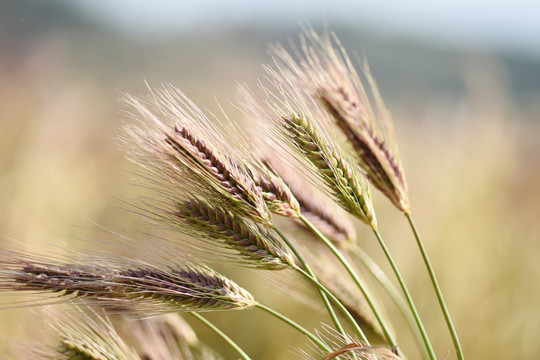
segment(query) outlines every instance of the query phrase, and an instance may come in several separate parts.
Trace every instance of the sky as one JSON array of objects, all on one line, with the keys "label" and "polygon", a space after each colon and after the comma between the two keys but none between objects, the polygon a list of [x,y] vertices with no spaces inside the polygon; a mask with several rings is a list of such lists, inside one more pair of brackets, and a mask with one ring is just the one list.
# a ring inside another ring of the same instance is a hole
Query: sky
[{"label": "sky", "polygon": [[540,1],[530,0],[455,0],[451,1],[411,0],[403,1],[377,0],[279,0],[267,1],[245,0],[201,0],[197,1],[177,0],[78,0],[78,4],[89,14],[94,15],[125,31],[156,35],[173,31],[198,31],[202,29],[231,24],[257,24],[274,25],[309,20],[314,23],[327,21],[331,29],[333,24],[346,22],[434,42],[442,42],[452,45],[472,47],[490,47],[530,54],[540,57]]}]

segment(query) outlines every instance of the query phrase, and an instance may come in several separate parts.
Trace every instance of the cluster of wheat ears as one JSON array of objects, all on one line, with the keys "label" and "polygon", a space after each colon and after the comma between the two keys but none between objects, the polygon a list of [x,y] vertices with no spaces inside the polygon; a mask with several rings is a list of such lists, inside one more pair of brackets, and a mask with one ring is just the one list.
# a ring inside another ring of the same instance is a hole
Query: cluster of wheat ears
[{"label": "cluster of wheat ears", "polygon": [[[0,292],[31,292],[43,303],[68,300],[77,310],[61,313],[51,311],[53,326],[60,334],[60,343],[52,346],[25,347],[21,352],[32,358],[69,359],[170,359],[219,357],[211,348],[195,342],[191,329],[178,315],[165,313],[189,313],[207,325],[232,346],[241,358],[250,359],[242,347],[202,316],[201,312],[260,308],[305,334],[307,344],[297,352],[298,357],[330,359],[402,359],[406,357],[373,295],[366,286],[364,277],[373,276],[404,315],[424,357],[433,360],[436,355],[407,287],[380,233],[370,191],[370,185],[383,193],[409,221],[453,341],[458,359],[463,359],[462,351],[431,265],[411,215],[407,184],[395,141],[390,116],[381,99],[366,64],[358,73],[334,34],[319,35],[308,28],[301,37],[300,45],[288,52],[284,46],[273,46],[274,62],[264,67],[265,75],[255,90],[241,85],[239,108],[255,132],[244,131],[238,123],[210,118],[176,88],[170,85],[150,90],[148,97],[123,96],[131,121],[125,126],[121,140],[131,160],[141,168],[141,176],[154,195],[137,203],[137,210],[156,223],[188,236],[191,245],[177,248],[174,244],[147,246],[143,252],[159,261],[157,266],[149,261],[104,254],[74,252],[57,258],[20,251],[3,251],[0,257]],[[320,300],[333,322],[316,331],[309,331],[291,319],[265,305],[233,281],[211,269],[206,263],[215,260],[262,271],[293,271],[299,273],[320,295]],[[394,273],[388,277],[355,241],[353,217],[370,226]],[[117,318],[137,317],[128,322],[129,332],[138,346],[129,345],[111,321],[112,313]],[[396,276],[400,289],[396,289],[390,278]],[[303,231],[289,231],[293,226]]]}]

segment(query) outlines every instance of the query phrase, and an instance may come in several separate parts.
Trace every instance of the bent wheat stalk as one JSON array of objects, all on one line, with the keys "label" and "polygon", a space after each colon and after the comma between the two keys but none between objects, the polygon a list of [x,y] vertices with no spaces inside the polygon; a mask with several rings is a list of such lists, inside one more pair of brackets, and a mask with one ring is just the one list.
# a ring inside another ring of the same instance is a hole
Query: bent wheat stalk
[{"label": "bent wheat stalk", "polygon": [[368,303],[369,306],[372,310],[389,344],[392,348],[398,345],[388,326],[385,320],[383,319],[382,314],[374,302],[373,297],[369,293],[361,280],[348,262],[334,245],[315,227],[305,218],[301,216],[301,219],[312,232],[322,240],[325,244],[340,261],[362,293]]},{"label": "bent wheat stalk", "polygon": [[236,344],[233,340],[222,331],[218,328],[212,323],[199,314],[195,312],[191,312],[190,314],[204,324],[220,337],[226,342],[239,354],[242,359],[247,360],[252,359],[245,353],[241,347]]},{"label": "bent wheat stalk", "polygon": [[416,240],[432,283],[440,306],[452,338],[458,359],[463,360],[464,356],[458,335],[448,310],[434,271],[419,233],[412,217],[410,213],[406,213],[406,215]]},{"label": "bent wheat stalk", "polygon": [[310,280],[316,286],[331,317],[337,329],[341,334],[345,335],[345,332],[332,308],[330,304],[329,299],[338,307],[345,317],[346,316],[360,337],[367,343],[369,343],[364,333],[350,313],[340,301],[322,284],[319,281],[311,268],[300,253],[288,238],[277,227],[276,230],[280,236],[287,245],[294,253],[297,258],[304,269],[297,267],[294,269]]}]

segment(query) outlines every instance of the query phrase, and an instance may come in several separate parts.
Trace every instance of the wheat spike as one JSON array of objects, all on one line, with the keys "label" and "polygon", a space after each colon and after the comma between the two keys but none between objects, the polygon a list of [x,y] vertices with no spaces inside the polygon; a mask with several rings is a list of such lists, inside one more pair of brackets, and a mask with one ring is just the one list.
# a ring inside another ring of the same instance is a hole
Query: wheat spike
[{"label": "wheat spike", "polygon": [[335,36],[326,35],[321,37],[311,30],[306,30],[302,45],[304,58],[297,63],[283,48],[277,48],[276,53],[301,82],[306,85],[311,96],[323,105],[356,151],[358,162],[368,179],[391,200],[394,205],[404,212],[410,212],[407,183],[399,156],[390,115],[383,102],[368,67],[364,64],[364,74],[373,100],[373,104],[353,65],[345,51]]},{"label": "wheat spike", "polygon": [[45,262],[33,260],[30,255],[11,254],[0,259],[0,291],[21,291],[44,294],[55,294],[56,298],[76,301],[81,300],[109,307],[113,309],[123,306],[134,308],[137,313],[151,313],[186,311],[201,311],[251,308],[256,304],[250,294],[230,280],[205,266],[182,262],[159,268],[146,263],[120,259],[116,262],[101,259],[93,265],[83,265],[61,262]]},{"label": "wheat spike", "polygon": [[318,174],[322,180],[332,191],[333,197],[342,208],[354,215],[364,222],[376,227],[376,220],[371,201],[371,195],[360,174],[356,172],[352,166],[343,157],[338,154],[336,150],[319,135],[316,129],[304,116],[294,114],[283,119],[286,131],[290,134],[291,140],[308,161],[318,170]]},{"label": "wheat spike", "polygon": [[292,218],[298,218],[301,214],[300,204],[292,192],[290,188],[266,160],[257,159],[257,166],[253,166],[250,172],[254,181],[263,193],[263,196],[270,211],[281,216]]},{"label": "wheat spike", "polygon": [[175,211],[171,214],[170,218],[176,229],[199,239],[221,244],[228,248],[236,251],[244,259],[239,259],[237,256],[233,257],[233,263],[247,265],[268,270],[279,270],[289,268],[294,264],[293,256],[277,239],[269,230],[238,216],[227,210],[209,204],[201,200],[194,199],[177,204]]},{"label": "wheat spike", "polygon": [[67,311],[53,310],[46,307],[43,312],[48,319],[47,323],[54,329],[58,336],[57,345],[53,346],[40,342],[20,344],[17,350],[18,359],[24,359],[33,360],[37,359],[50,360],[141,360],[136,351],[124,341],[110,321],[108,317],[89,308],[76,307]]},{"label": "wheat spike", "polygon": [[247,171],[248,165],[217,131],[206,115],[179,90],[172,86],[167,86],[162,90],[155,90],[147,100],[141,100],[126,95],[125,100],[136,112],[130,115],[139,120],[141,125],[126,125],[123,141],[132,161],[153,173],[157,182],[174,202],[179,202],[186,194],[206,198],[209,202],[220,205],[267,226],[272,226],[271,215],[264,201],[262,193]]}]

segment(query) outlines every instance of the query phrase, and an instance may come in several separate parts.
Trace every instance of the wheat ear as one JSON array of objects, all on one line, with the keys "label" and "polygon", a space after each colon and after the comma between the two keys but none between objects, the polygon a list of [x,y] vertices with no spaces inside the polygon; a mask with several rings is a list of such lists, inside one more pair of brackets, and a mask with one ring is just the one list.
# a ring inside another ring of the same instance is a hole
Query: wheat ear
[{"label": "wheat ear", "polygon": [[122,140],[126,147],[131,160],[154,174],[157,182],[167,191],[169,196],[180,198],[186,194],[197,195],[202,198],[206,198],[209,202],[226,207],[267,226],[272,226],[271,215],[262,197],[262,193],[246,170],[247,166],[244,160],[237,157],[237,153],[217,131],[205,114],[178,89],[169,86],[161,90],[154,90],[150,98],[143,100],[128,96],[124,99],[134,111],[129,115],[139,120],[140,125],[126,125]]},{"label": "wheat ear", "polygon": [[192,199],[176,205],[175,211],[169,215],[177,230],[202,240],[206,239],[212,244],[218,243],[236,251],[243,259],[233,256],[233,263],[246,265],[268,270],[279,270],[289,268],[294,265],[294,260],[292,255],[269,230],[234,214],[234,213],[218,207],[212,206],[201,200]]},{"label": "wheat ear", "polygon": [[270,211],[282,216],[292,218],[298,218],[301,213],[300,204],[292,192],[289,186],[274,169],[268,161],[257,158],[257,165],[248,170],[252,175],[253,180],[261,190],[263,194],[263,197]]},{"label": "wheat ear", "polygon": [[115,360],[139,360],[141,359],[135,350],[125,343],[117,331],[110,322],[109,318],[104,315],[99,314],[90,310],[86,312],[81,308],[77,307],[75,312],[61,313],[51,313],[52,322],[51,326],[56,330],[60,338],[60,343],[55,350],[50,352],[50,357],[41,355],[43,359],[68,360],[74,360],[78,359],[91,360],[102,360],[106,359]]},{"label": "wheat ear", "polygon": [[276,51],[280,57],[295,74],[298,79],[307,86],[310,95],[325,107],[356,152],[359,164],[372,184],[386,195],[396,207],[405,212],[410,210],[407,184],[397,148],[390,115],[383,102],[368,67],[364,63],[364,72],[373,100],[373,104],[362,82],[344,49],[335,36],[326,35],[321,37],[311,30],[306,30],[302,45],[304,58],[298,65],[282,47]]},{"label": "wheat ear", "polygon": [[29,255],[12,255],[4,256],[0,261],[0,291],[21,291],[45,294],[56,294],[56,298],[76,301],[82,300],[115,309],[123,305],[132,308],[139,313],[154,313],[184,311],[199,311],[241,309],[247,309],[254,306],[253,296],[230,280],[205,266],[192,264],[185,262],[161,268],[141,262],[130,261],[121,265],[104,259],[93,265],[83,265],[58,262],[42,262],[29,259]]},{"label": "wheat ear", "polygon": [[318,174],[331,191],[338,204],[344,209],[357,217],[365,223],[376,226],[376,220],[371,201],[371,195],[368,188],[359,174],[355,172],[354,168],[328,143],[324,139],[318,132],[313,124],[303,116],[298,114],[293,114],[283,118],[284,129],[288,132],[291,140],[306,159],[318,170]]}]

